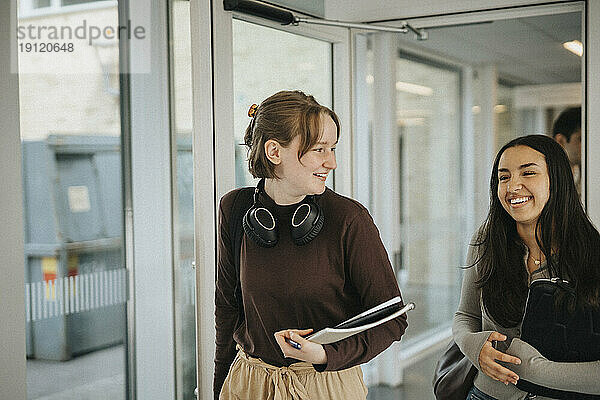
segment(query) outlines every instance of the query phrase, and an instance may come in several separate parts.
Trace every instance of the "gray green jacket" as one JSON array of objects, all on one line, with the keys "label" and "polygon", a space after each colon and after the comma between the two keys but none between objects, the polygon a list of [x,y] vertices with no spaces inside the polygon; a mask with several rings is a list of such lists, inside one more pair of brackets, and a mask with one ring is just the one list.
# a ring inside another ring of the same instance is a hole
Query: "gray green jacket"
[{"label": "gray green jacket", "polygon": [[[600,361],[576,363],[568,363],[554,362],[545,358],[534,348],[527,343],[519,339],[521,332],[521,327],[506,328],[493,321],[482,306],[481,291],[476,285],[478,276],[479,264],[465,270],[462,286],[460,304],[453,321],[453,336],[460,349],[478,369],[478,373],[475,379],[475,386],[485,393],[499,400],[520,400],[526,398],[527,393],[520,390],[513,384],[506,385],[489,377],[482,372],[478,360],[480,352],[488,337],[493,331],[497,331],[507,336],[507,341],[498,343],[497,350],[518,357],[523,362],[519,365],[504,364],[521,378],[537,384],[556,389],[593,394],[600,394]],[[530,280],[549,276],[544,262],[539,269],[531,274]],[[476,250],[470,246],[466,265],[472,265],[476,259]],[[546,399],[538,396],[537,400]]]}]

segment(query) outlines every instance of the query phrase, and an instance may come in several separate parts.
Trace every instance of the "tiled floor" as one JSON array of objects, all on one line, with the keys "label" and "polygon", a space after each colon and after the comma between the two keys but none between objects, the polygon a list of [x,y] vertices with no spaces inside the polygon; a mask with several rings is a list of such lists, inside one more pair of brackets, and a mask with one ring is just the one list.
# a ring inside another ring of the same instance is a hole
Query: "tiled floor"
[{"label": "tiled floor", "polygon": [[381,386],[370,387],[367,400],[435,400],[431,383],[435,366],[443,350],[434,353],[429,357],[418,362],[411,367],[405,370],[404,381],[403,385],[397,387]]},{"label": "tiled floor", "polygon": [[[27,364],[28,380],[28,399],[47,400],[116,400],[125,399],[124,350],[123,346],[116,346],[111,348],[94,352],[66,362],[59,362],[32,360],[28,360]],[[378,386],[370,387],[367,400],[434,400],[431,384],[434,366],[442,352],[440,351],[406,369],[404,379],[404,384],[398,387]]]},{"label": "tiled floor", "polygon": [[[97,400],[106,399],[125,400],[125,346],[116,346],[80,356],[65,362],[59,362],[36,360],[27,360],[28,400]],[[407,301],[413,301],[418,305],[409,317],[409,327],[402,341],[412,340],[426,332],[438,331],[441,323],[446,323],[452,318],[458,299],[457,288],[453,286],[437,285],[438,286],[412,284],[402,287],[403,298]],[[405,370],[404,383],[398,387],[378,386],[369,388],[368,400],[429,400],[434,399],[431,387],[431,381],[435,364],[441,353],[437,352]]]},{"label": "tiled floor", "polygon": [[42,400],[125,400],[125,361],[124,346],[120,345],[90,353],[64,362],[57,361],[27,360],[27,398]]}]

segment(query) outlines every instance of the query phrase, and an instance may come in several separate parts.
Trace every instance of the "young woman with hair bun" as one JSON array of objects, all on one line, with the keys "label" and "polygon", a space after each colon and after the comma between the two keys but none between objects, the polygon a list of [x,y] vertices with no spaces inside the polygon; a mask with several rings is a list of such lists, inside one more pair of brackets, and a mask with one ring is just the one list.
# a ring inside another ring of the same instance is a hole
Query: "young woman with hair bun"
[{"label": "young woman with hair bun", "polygon": [[[367,393],[360,366],[400,339],[407,327],[406,316],[401,316],[376,327],[334,343],[322,345],[308,341],[302,336],[337,324],[361,312],[400,295],[394,273],[376,227],[366,208],[356,201],[336,193],[324,184],[337,165],[335,151],[340,134],[339,119],[333,111],[317,103],[314,98],[299,91],[281,91],[248,110],[252,119],[245,133],[245,143],[249,150],[248,163],[251,174],[260,181],[256,189],[236,189],[222,197],[219,209],[218,256],[216,291],[216,344],[214,390],[214,399],[327,399],[364,400]],[[232,248],[231,215],[236,196],[251,192],[252,201],[243,217],[244,234],[241,241],[239,278],[242,303],[235,298],[238,276],[234,260],[236,249]]]}]

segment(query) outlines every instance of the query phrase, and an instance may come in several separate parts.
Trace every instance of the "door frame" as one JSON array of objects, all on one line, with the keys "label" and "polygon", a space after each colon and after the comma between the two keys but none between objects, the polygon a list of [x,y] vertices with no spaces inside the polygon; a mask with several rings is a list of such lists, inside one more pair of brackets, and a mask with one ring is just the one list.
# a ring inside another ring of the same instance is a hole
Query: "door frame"
[{"label": "door frame", "polygon": [[337,192],[352,196],[352,154],[351,95],[350,91],[352,76],[351,72],[350,31],[346,29],[318,26],[284,26],[256,17],[225,11],[222,2],[197,1],[191,3],[192,49],[192,62],[194,114],[194,187],[196,278],[198,381],[199,399],[212,397],[213,368],[207,368],[214,356],[214,283],[216,275],[216,215],[218,202],[222,195],[235,187],[235,169],[233,125],[233,42],[232,22],[234,18],[295,34],[330,42],[332,46],[333,67],[332,88],[333,108],[339,116],[342,128],[342,139],[337,147],[338,167],[335,172],[334,183]]},{"label": "door frame", "polygon": [[[340,142],[339,161],[335,184],[336,191],[352,196],[356,190],[352,153],[354,137],[352,105],[354,101],[353,51],[354,33],[359,31],[325,27],[283,26],[259,18],[224,11],[221,1],[192,1],[191,23],[192,31],[194,98],[194,162],[196,226],[197,302],[198,385],[200,398],[212,396],[212,368],[201,368],[209,364],[214,355],[214,287],[216,256],[216,214],[218,201],[223,194],[234,188],[234,146],[233,135],[223,135],[222,132],[233,132],[233,102],[232,17],[289,32],[333,42],[333,107],[340,116],[347,141]],[[600,18],[600,2],[576,2],[538,5],[454,14],[409,18],[413,26],[438,26],[483,21],[491,18],[504,19],[579,11],[585,20],[586,56],[582,64],[585,80],[583,87],[585,102],[584,106],[585,124],[588,128],[583,143],[587,169],[583,171],[585,202],[590,217],[600,227],[600,176],[593,176],[590,171],[600,171],[600,157],[592,158],[591,154],[600,154],[600,114],[591,115],[585,110],[600,108],[600,28],[589,22]],[[405,366],[420,359],[451,334],[448,330],[445,335],[405,359]],[[463,76],[469,73],[469,67],[464,67]],[[469,149],[473,149],[472,140],[467,143]],[[470,165],[477,162],[469,159]]]}]

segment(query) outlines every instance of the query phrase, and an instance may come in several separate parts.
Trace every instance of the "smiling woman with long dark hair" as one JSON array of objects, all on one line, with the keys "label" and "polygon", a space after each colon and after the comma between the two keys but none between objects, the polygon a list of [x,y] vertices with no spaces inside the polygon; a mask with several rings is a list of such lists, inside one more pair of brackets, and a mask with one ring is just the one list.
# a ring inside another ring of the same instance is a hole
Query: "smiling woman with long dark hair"
[{"label": "smiling woman with long dark hair", "polygon": [[490,183],[490,209],[486,220],[476,235],[470,247],[459,308],[454,318],[453,333],[457,344],[479,371],[468,399],[524,399],[528,394],[514,386],[519,378],[545,386],[582,393],[600,394],[600,362],[574,363],[558,363],[547,360],[533,347],[519,339],[529,284],[536,278],[560,277],[569,280],[575,290],[576,299],[572,307],[598,307],[600,300],[600,235],[589,220],[579,200],[568,159],[563,149],[551,138],[541,135],[531,135],[512,140],[499,151],[494,161]]}]

